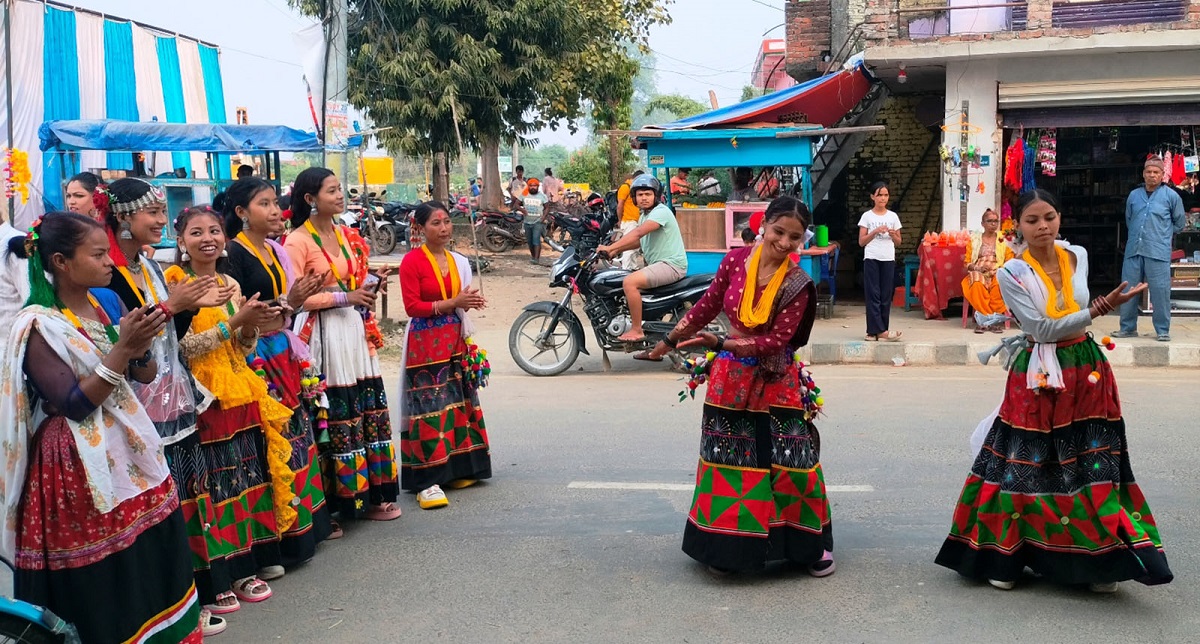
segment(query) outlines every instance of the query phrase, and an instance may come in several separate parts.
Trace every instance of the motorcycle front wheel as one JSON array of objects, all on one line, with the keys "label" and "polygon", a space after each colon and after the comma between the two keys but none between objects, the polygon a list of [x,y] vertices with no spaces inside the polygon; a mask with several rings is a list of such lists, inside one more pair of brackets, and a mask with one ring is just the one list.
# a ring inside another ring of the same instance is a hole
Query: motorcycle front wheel
[{"label": "motorcycle front wheel", "polygon": [[373,252],[380,255],[387,255],[393,253],[397,245],[397,235],[395,227],[389,224],[379,225],[375,232],[374,239],[374,243],[372,247]]},{"label": "motorcycle front wheel", "polygon": [[485,250],[495,253],[505,252],[511,247],[512,241],[501,232],[491,225],[486,225],[482,232],[481,243]]},{"label": "motorcycle front wheel", "polygon": [[527,310],[521,313],[511,326],[509,337],[509,347],[510,353],[517,365],[525,372],[535,376],[553,376],[561,374],[573,365],[579,354],[580,348],[576,338],[565,321],[560,320],[552,333],[547,333],[552,316],[548,312]]}]

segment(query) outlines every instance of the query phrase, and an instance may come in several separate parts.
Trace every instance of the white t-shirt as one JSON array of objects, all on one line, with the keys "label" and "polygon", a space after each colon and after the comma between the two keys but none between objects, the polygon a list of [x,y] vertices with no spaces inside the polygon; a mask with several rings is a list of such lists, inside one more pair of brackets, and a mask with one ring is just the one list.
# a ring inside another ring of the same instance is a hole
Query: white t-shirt
[{"label": "white t-shirt", "polygon": [[[889,234],[885,232],[881,232],[864,247],[864,259],[883,261],[895,261],[895,245]],[[867,232],[885,224],[891,230],[899,230],[902,226],[897,214],[890,210],[882,215],[876,214],[871,209],[863,214],[858,223],[859,227],[867,228]]]}]

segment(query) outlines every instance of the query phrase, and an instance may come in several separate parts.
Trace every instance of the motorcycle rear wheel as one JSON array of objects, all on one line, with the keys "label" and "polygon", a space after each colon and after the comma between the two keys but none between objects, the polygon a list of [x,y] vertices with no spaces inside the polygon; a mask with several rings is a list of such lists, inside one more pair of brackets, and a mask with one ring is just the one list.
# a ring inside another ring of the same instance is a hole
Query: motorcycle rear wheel
[{"label": "motorcycle rear wheel", "polygon": [[[572,366],[577,359],[580,352],[579,344],[573,332],[564,320],[560,320],[553,333],[540,342],[538,338],[548,329],[552,314],[542,311],[527,311],[522,312],[511,326],[508,343],[511,356],[519,367],[528,374],[536,376],[553,376],[561,374]],[[554,358],[548,363],[537,362],[543,356]]]},{"label": "motorcycle rear wheel", "polygon": [[484,227],[481,239],[481,243],[484,249],[490,252],[499,253],[507,251],[512,245],[512,241],[492,225],[488,225]]}]

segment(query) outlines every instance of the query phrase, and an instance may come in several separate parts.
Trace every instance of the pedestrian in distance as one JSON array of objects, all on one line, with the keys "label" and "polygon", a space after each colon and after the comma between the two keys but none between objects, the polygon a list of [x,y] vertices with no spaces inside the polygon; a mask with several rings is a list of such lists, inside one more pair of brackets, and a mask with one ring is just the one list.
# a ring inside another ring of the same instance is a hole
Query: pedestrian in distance
[{"label": "pedestrian in distance", "polygon": [[890,311],[894,286],[896,245],[901,242],[901,223],[896,213],[887,208],[890,197],[886,182],[879,181],[872,184],[869,192],[874,206],[862,215],[858,223],[859,230],[858,239],[859,245],[864,247],[863,285],[866,299],[866,341],[897,341],[902,336],[900,332],[890,330]]},{"label": "pedestrian in distance", "polygon": [[[1144,185],[1133,190],[1127,198],[1125,218],[1128,232],[1122,268],[1122,279],[1129,283],[1144,282],[1148,283],[1152,322],[1158,342],[1170,342],[1171,303],[1170,298],[1170,261],[1173,236],[1184,229],[1185,217],[1182,199],[1170,186],[1164,183],[1164,161],[1156,156],[1145,160],[1143,172]],[[1139,300],[1130,300],[1120,307],[1120,327],[1112,336],[1118,338],[1138,337]]]},{"label": "pedestrian in distance", "polygon": [[545,233],[546,221],[546,210],[545,206],[548,201],[548,196],[541,191],[540,182],[535,178],[530,178],[526,185],[526,195],[520,198],[520,209],[524,216],[524,229],[527,243],[530,253],[530,264],[538,265],[540,261],[542,238]]},{"label": "pedestrian in distance", "polygon": [[[706,349],[708,388],[701,422],[702,436],[696,488],[684,532],[683,551],[718,574],[761,570],[769,561],[785,561],[805,566],[812,576],[823,577],[834,573],[832,527],[820,457],[820,439],[814,422],[823,401],[804,365],[794,356],[808,341],[815,320],[816,290],[811,278],[790,257],[804,242],[810,215],[805,204],[785,195],[772,201],[765,212],[763,239],[750,246],[731,250],[723,259],[710,288],[667,336],[655,346],[650,357],[661,357],[673,349]],[[722,312],[729,318],[732,334],[727,339],[701,330]]]},{"label": "pedestrian in distance", "polygon": [[1114,593],[1120,581],[1133,580],[1150,585],[1172,581],[1154,516],[1133,475],[1120,399],[1112,370],[1100,347],[1086,331],[1093,320],[1138,297],[1148,286],[1123,282],[1107,294],[1089,302],[1087,253],[1084,248],[1057,241],[1061,220],[1056,198],[1042,189],[1022,194],[1016,208],[1018,243],[1015,257],[996,273],[1005,302],[1025,334],[1013,349],[1003,400],[994,414],[979,425],[973,441],[977,454],[954,511],[951,530],[935,562],[1003,590],[1012,589],[1027,568],[1051,583],[1088,586],[1093,592]]}]

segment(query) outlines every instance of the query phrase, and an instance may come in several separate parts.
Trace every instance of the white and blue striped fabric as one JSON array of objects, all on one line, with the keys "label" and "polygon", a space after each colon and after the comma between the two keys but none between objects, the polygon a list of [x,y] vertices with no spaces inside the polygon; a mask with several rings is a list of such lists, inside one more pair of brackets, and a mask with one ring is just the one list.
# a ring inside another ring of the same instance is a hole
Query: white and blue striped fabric
[{"label": "white and blue striped fabric", "polygon": [[[59,8],[32,0],[16,0],[7,4],[11,13],[12,60],[5,61],[12,75],[13,107],[11,115],[0,101],[0,138],[6,134],[11,118],[15,147],[29,152],[33,191],[29,203],[17,206],[13,223],[21,230],[47,209],[63,207],[62,180],[79,171],[101,168],[132,169],[130,155],[88,151],[62,165],[54,154],[41,155],[37,130],[44,121],[56,119],[112,119],[193,123],[226,123],[226,113],[218,50],[188,37],[158,33],[127,21]],[[171,154],[146,155],[147,169],[159,174],[181,166],[195,171],[197,177],[207,176],[203,154],[179,153],[175,159]],[[3,39],[3,26],[0,22],[0,43]],[[0,62],[0,75],[6,71]]]}]

